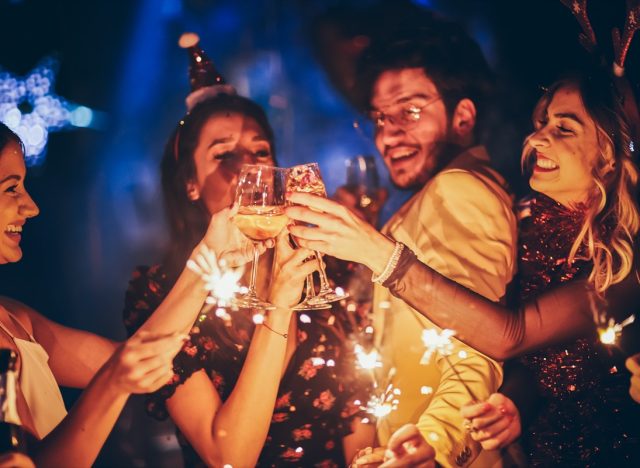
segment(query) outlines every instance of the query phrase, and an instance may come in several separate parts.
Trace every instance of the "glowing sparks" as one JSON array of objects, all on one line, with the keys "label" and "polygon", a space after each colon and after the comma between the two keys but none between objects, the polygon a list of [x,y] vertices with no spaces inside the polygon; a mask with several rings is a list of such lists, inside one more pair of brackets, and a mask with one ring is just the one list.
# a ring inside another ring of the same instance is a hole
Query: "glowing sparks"
[{"label": "glowing sparks", "polygon": [[[451,339],[456,332],[450,329],[443,329],[440,333],[436,328],[423,330],[422,339],[426,349],[421,359],[420,363],[424,365],[429,364],[434,353],[440,354],[447,363],[460,383],[466,390],[472,400],[478,400],[474,394],[449,358],[453,351],[454,345]],[[463,359],[467,356],[466,352],[463,350],[458,353],[459,358]]]},{"label": "glowing sparks", "polygon": [[444,329],[440,333],[435,329],[426,329],[428,330],[423,330],[422,337],[423,342],[426,347],[425,352],[422,357],[420,363],[424,365],[428,364],[431,360],[432,355],[435,353],[439,353],[443,356],[449,356],[453,351],[453,344],[450,338],[455,335],[455,331],[448,329]]},{"label": "glowing sparks", "polygon": [[393,411],[397,409],[400,400],[397,398],[401,393],[400,389],[396,388],[391,384],[389,384],[384,392],[379,395],[372,395],[366,406],[361,406],[360,409],[363,410],[379,419],[386,417]]},{"label": "glowing sparks", "polygon": [[356,359],[356,364],[359,369],[372,370],[376,368],[382,367],[382,363],[378,352],[375,348],[367,353],[363,347],[359,344],[355,344],[354,351]]},{"label": "glowing sparks", "polygon": [[433,393],[433,388],[429,386],[422,386],[420,391],[422,395],[429,395]]},{"label": "glowing sparks", "polygon": [[599,327],[598,330],[600,340],[603,344],[607,345],[611,345],[615,344],[622,331],[623,328],[628,325],[633,323],[635,320],[635,315],[632,315],[620,323],[616,323],[612,318],[609,319],[606,327]]},{"label": "glowing sparks", "polygon": [[206,301],[209,304],[216,304],[220,307],[233,306],[233,300],[238,292],[242,292],[244,288],[239,285],[239,281],[244,271],[244,267],[234,268],[227,267],[224,261],[218,262],[215,253],[206,246],[201,246],[195,260],[189,259],[186,266],[200,276],[204,283],[205,290],[209,291],[209,296]]}]

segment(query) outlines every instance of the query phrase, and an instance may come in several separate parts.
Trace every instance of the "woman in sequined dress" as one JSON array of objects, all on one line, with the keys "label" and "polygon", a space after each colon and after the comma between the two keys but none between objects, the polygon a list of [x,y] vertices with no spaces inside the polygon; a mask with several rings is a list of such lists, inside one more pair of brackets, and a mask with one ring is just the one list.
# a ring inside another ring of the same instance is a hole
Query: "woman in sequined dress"
[{"label": "woman in sequined dress", "polygon": [[[394,293],[438,325],[456,330],[459,339],[498,360],[521,356],[524,363],[535,373],[545,404],[537,413],[529,435],[531,463],[535,465],[623,466],[638,458],[638,408],[629,397],[629,380],[616,347],[606,347],[598,340],[597,327],[610,317],[618,322],[635,312],[633,305],[640,303],[639,266],[637,255],[639,220],[636,193],[638,173],[632,159],[629,127],[610,79],[596,76],[569,78],[555,83],[538,103],[534,112],[535,132],[524,142],[523,167],[531,170],[530,183],[534,193],[520,205],[520,306],[515,312],[488,301],[436,273],[405,248],[393,273],[384,284]],[[348,260],[343,253],[356,248],[372,252],[387,252],[394,243],[335,204],[303,194],[293,194],[290,200],[327,212],[323,214],[306,213],[304,219],[319,226],[312,232],[307,229],[308,241],[302,245]],[[475,437],[486,448],[499,448],[519,435],[519,417],[510,400],[496,395],[501,405],[482,403],[464,408]],[[618,344],[626,353],[631,352],[633,329],[626,327]]]}]

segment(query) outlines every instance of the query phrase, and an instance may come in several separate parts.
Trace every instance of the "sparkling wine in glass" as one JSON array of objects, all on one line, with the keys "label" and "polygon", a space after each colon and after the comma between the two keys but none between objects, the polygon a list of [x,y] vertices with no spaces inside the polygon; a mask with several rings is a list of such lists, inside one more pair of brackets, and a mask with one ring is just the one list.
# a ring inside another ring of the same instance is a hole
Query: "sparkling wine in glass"
[{"label": "sparkling wine in glass", "polygon": [[[326,197],[326,189],[317,163],[310,163],[294,166],[289,168],[287,182],[287,192],[304,192]],[[299,310],[326,308],[327,304],[347,298],[349,294],[343,293],[341,294],[332,289],[329,283],[322,260],[322,254],[316,250],[315,255],[319,264],[320,287],[320,291],[315,295],[310,296],[309,292],[313,290],[313,276],[307,278],[307,294],[304,301],[293,309]]]},{"label": "sparkling wine in glass", "polygon": [[275,308],[272,304],[259,298],[256,291],[256,281],[259,252],[256,243],[276,237],[287,223],[288,219],[284,212],[287,177],[287,170],[271,166],[246,164],[242,166],[236,191],[236,202],[238,206],[238,211],[233,220],[235,224],[242,233],[254,243],[254,260],[252,266],[249,289],[246,294],[238,298],[236,304],[241,307],[269,310]]}]

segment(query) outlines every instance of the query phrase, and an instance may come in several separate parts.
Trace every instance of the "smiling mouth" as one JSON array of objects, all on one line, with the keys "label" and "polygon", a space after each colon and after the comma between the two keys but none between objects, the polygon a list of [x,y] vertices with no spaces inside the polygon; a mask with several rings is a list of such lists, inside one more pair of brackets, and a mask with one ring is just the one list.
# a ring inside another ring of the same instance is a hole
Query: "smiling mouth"
[{"label": "smiling mouth", "polygon": [[23,230],[22,226],[16,225],[8,225],[5,229],[5,234],[10,238],[16,241],[18,241],[21,239],[22,231]]},{"label": "smiling mouth", "polygon": [[413,158],[418,154],[418,150],[410,150],[406,149],[408,150],[403,150],[391,152],[388,153],[388,159],[393,163]]},{"label": "smiling mouth", "polygon": [[548,172],[556,170],[560,167],[552,160],[548,158],[538,156],[535,163],[534,170],[542,172]]}]

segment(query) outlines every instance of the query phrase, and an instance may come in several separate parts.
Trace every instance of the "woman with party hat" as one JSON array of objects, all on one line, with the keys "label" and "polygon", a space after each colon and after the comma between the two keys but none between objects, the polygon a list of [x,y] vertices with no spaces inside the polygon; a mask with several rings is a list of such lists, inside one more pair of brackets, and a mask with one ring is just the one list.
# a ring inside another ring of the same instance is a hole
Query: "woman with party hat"
[{"label": "woman with party hat", "polygon": [[[265,315],[264,322],[254,323],[252,309],[239,309],[226,320],[213,313],[203,313],[190,331],[190,339],[174,361],[175,376],[171,383],[149,397],[146,408],[150,414],[161,419],[170,415],[177,426],[186,466],[273,466],[290,463],[300,466],[342,466],[361,448],[371,444],[374,428],[364,423],[361,407],[369,400],[368,386],[357,378],[353,353],[344,337],[348,330],[341,312],[325,314],[318,312],[298,315],[291,309],[299,302],[305,277],[317,268],[317,262],[304,262],[311,253],[304,249],[292,250],[287,232],[277,238],[274,259],[270,252],[262,256],[258,264],[258,294],[277,307]],[[238,95],[224,80],[198,45],[197,35],[183,35],[179,44],[189,52],[192,93],[187,97],[188,113],[180,121],[167,144],[162,161],[162,183],[166,214],[172,237],[163,264],[137,269],[127,291],[124,320],[129,332],[134,332],[154,310],[171,286],[212,217],[231,206],[241,166],[245,164],[275,165],[273,133],[262,107],[249,99]],[[217,248],[225,249],[222,239]]]}]

